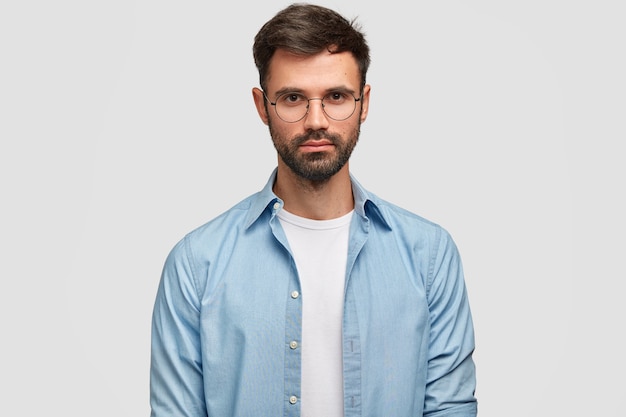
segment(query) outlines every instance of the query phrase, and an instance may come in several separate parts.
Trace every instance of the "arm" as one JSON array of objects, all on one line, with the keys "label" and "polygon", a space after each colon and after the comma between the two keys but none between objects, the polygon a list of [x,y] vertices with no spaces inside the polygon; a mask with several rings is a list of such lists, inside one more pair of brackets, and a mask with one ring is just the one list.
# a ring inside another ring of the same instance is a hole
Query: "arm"
[{"label": "arm", "polygon": [[186,239],[176,245],[166,260],[156,298],[152,320],[150,388],[151,417],[207,417],[203,387],[202,358],[200,347],[200,303]]},{"label": "arm", "polygon": [[433,251],[429,268],[427,293],[429,306],[431,327],[430,334],[428,370],[424,412],[424,416],[433,417],[475,417],[477,412],[476,401],[474,395],[476,383],[475,378],[475,367],[472,358],[474,347],[474,334],[472,321],[460,257],[452,238],[442,229],[438,245]]}]

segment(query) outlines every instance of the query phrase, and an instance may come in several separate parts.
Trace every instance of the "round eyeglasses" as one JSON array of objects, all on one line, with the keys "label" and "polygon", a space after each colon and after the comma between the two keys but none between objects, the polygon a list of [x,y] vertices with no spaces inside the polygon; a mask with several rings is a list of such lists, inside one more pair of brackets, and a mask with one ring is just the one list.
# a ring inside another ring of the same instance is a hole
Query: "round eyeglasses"
[{"label": "round eyeglasses", "polygon": [[281,120],[288,123],[294,123],[303,119],[308,113],[311,100],[320,100],[323,112],[330,118],[336,121],[342,121],[347,119],[352,116],[356,108],[356,103],[361,100],[362,96],[357,99],[351,92],[335,91],[327,94],[320,98],[308,98],[303,94],[296,92],[287,92],[281,94],[277,97],[275,103],[271,101],[263,91],[265,98],[275,109],[276,113]]}]

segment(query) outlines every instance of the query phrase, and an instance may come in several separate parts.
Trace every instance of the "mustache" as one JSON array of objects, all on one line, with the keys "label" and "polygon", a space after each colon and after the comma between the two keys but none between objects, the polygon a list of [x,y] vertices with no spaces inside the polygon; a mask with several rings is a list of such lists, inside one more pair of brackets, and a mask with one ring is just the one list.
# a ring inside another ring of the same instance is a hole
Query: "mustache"
[{"label": "mustache", "polygon": [[341,140],[340,136],[326,132],[318,130],[319,131],[314,131],[306,133],[307,134],[297,136],[293,138],[293,141],[296,146],[299,146],[310,140],[319,140],[324,139],[330,141],[333,145],[337,145]]}]

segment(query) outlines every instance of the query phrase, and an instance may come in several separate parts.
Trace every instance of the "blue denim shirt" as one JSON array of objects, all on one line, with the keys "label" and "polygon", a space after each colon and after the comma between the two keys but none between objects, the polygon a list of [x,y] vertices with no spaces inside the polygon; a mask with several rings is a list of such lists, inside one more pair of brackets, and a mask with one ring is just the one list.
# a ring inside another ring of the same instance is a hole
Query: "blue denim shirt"
[{"label": "blue denim shirt", "polygon": [[[289,342],[301,339],[302,305],[307,295],[302,293],[293,256],[276,214],[284,204],[272,191],[275,171],[263,190],[249,197],[218,217],[188,234],[175,246],[166,260],[153,312],[150,401],[153,417],[212,416],[259,417],[300,416],[301,348],[292,349]],[[352,178],[355,212],[351,223],[345,289],[343,324],[344,417],[406,417],[425,416],[468,417],[476,415],[473,327],[458,250],[449,234],[439,226],[378,198],[364,189]]]}]

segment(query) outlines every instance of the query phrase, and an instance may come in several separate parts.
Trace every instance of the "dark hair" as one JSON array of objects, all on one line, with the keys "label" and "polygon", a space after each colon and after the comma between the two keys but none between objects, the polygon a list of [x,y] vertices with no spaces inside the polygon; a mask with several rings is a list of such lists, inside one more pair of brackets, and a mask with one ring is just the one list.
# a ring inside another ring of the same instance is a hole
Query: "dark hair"
[{"label": "dark hair", "polygon": [[311,56],[327,49],[330,53],[351,52],[357,61],[361,77],[361,90],[365,84],[366,74],[370,63],[369,48],[365,40],[364,34],[354,20],[350,22],[338,13],[325,7],[303,3],[295,3],[280,11],[270,20],[264,24],[255,37],[253,48],[253,55],[259,74],[261,88],[265,89],[265,84],[270,61],[276,50],[280,48],[296,55]]}]

